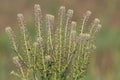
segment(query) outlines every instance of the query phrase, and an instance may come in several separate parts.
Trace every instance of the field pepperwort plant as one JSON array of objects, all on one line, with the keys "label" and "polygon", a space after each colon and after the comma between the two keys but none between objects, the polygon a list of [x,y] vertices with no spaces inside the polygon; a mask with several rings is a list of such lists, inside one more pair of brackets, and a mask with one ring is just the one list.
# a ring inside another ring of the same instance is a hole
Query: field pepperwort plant
[{"label": "field pepperwort plant", "polygon": [[6,27],[5,31],[8,35],[12,48],[15,53],[16,53],[14,58],[13,56],[13,61],[17,67],[18,68],[10,73],[14,75],[20,80],[80,80],[86,77],[87,70],[91,55],[94,53],[96,48],[95,43],[96,34],[100,29],[101,27],[99,18],[95,18],[90,26],[91,27],[85,27],[88,20],[92,12],[88,10],[84,15],[82,20],[82,24],[78,25],[76,22],[71,20],[71,19],[73,15],[73,10],[70,9],[66,11],[65,7],[61,6],[58,13],[58,16],[55,20],[53,15],[47,14],[46,15],[43,19],[41,9],[39,4],[35,4],[34,9],[35,26],[32,26],[35,28],[35,32],[36,34],[34,40],[32,40],[28,30],[25,24],[24,16],[21,13],[17,14],[18,21],[20,30],[20,35],[18,36],[17,37],[11,27]]}]

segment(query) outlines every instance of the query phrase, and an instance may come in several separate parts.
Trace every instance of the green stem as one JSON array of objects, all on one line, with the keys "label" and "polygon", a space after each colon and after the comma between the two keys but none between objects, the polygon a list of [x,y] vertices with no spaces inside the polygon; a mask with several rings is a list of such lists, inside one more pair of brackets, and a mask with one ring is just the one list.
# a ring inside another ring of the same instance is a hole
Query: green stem
[{"label": "green stem", "polygon": [[46,79],[46,68],[44,56],[43,49],[41,49],[42,53],[42,61],[44,69],[44,73],[43,71],[45,79]]},{"label": "green stem", "polygon": [[60,47],[59,51],[60,49],[59,61],[59,74],[61,70],[61,69],[60,65],[61,67],[61,53],[62,41],[62,27],[61,29],[62,25],[62,17],[61,15],[60,22],[60,42],[59,43]]}]

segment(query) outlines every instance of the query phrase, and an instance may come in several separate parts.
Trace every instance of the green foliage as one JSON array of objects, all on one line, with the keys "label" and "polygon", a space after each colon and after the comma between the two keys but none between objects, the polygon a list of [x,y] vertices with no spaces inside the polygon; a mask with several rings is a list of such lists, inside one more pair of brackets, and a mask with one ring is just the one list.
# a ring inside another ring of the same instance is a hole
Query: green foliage
[{"label": "green foliage", "polygon": [[15,34],[11,28],[12,27],[7,27],[6,30],[7,33],[12,45],[12,47],[17,56],[13,57],[13,61],[19,69],[15,71],[13,71],[10,73],[16,76],[21,80],[81,80],[86,77],[84,76],[86,75],[90,58],[95,51],[96,47],[94,44],[95,40],[95,36],[96,32],[98,32],[101,27],[99,19],[95,18],[90,28],[91,29],[84,28],[85,25],[88,20],[91,13],[90,11],[87,11],[83,17],[83,21],[82,26],[78,26],[76,22],[71,20],[71,19],[73,15],[73,10],[69,9],[66,14],[66,10],[64,6],[60,7],[58,15],[58,18],[55,20],[53,15],[47,14],[44,20],[43,19],[40,7],[37,3],[34,7],[35,25],[35,30],[36,34],[34,36],[36,37],[32,40],[31,37],[34,38],[29,33],[28,29],[26,27],[24,18],[23,14],[18,14],[18,21],[20,29],[20,33],[17,37]]}]

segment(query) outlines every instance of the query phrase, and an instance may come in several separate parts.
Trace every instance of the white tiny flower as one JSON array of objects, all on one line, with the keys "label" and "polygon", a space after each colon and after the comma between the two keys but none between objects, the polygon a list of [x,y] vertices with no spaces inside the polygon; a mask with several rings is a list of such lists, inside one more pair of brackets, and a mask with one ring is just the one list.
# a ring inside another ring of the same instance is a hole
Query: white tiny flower
[{"label": "white tiny flower", "polygon": [[34,9],[34,10],[36,14],[40,14],[41,13],[41,9],[39,4],[35,4]]},{"label": "white tiny flower", "polygon": [[101,29],[102,25],[100,24],[99,23],[95,30],[95,32],[97,32]]},{"label": "white tiny flower", "polygon": [[69,9],[67,12],[67,16],[68,18],[72,18],[73,14],[73,10]]},{"label": "white tiny flower", "polygon": [[75,21],[72,21],[71,24],[71,30],[75,30],[76,32],[76,28],[77,24]]},{"label": "white tiny flower", "polygon": [[81,41],[85,41],[90,39],[90,34],[84,33],[80,33],[79,38]]},{"label": "white tiny flower", "polygon": [[64,15],[66,11],[64,6],[61,6],[59,10],[59,15],[63,16]]},{"label": "white tiny flower", "polygon": [[97,18],[94,19],[94,24],[99,24],[100,22],[101,21]]},{"label": "white tiny flower", "polygon": [[46,19],[48,26],[52,26],[54,22],[54,16],[49,14],[46,14]]},{"label": "white tiny flower", "polygon": [[52,57],[50,55],[46,55],[45,58],[45,62],[49,62],[50,61],[51,62],[52,61]]},{"label": "white tiny flower", "polygon": [[34,9],[35,22],[35,26],[41,25],[39,23],[41,22],[42,12],[39,4],[35,4]]},{"label": "white tiny flower", "polygon": [[19,13],[20,14],[17,14],[19,24],[22,25],[24,24],[24,18],[23,14]]},{"label": "white tiny flower", "polygon": [[19,67],[21,67],[21,64],[19,59],[18,56],[14,56],[16,57],[13,57],[13,63],[15,64]]},{"label": "white tiny flower", "polygon": [[86,16],[89,17],[92,13],[92,12],[88,10],[87,12],[86,10]]}]

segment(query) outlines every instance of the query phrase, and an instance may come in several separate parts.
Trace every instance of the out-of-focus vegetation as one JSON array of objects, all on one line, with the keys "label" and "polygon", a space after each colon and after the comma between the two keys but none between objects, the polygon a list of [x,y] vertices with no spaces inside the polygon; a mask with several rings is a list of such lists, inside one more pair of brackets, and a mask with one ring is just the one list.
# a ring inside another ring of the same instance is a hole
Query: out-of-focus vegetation
[{"label": "out-of-focus vegetation", "polygon": [[[103,26],[102,30],[98,35],[96,44],[98,45],[98,49],[97,53],[93,56],[92,64],[90,67],[89,75],[88,76],[88,80],[93,80],[93,79],[97,80],[100,77],[105,77],[104,76],[108,77],[104,80],[118,80],[120,79],[119,74],[120,76],[120,58],[119,60],[120,52],[120,29],[119,31],[120,23],[120,10],[119,12],[120,4],[119,6],[120,0],[40,0],[36,1],[30,0],[0,0],[0,80],[13,80],[11,75],[10,74],[11,70],[12,70],[15,68],[13,63],[11,59],[12,59],[11,55],[13,55],[10,47],[8,43],[10,41],[8,41],[5,33],[4,32],[4,27],[8,26],[9,25],[15,29],[16,29],[16,14],[19,12],[23,12],[26,17],[27,21],[28,21],[30,26],[31,26],[32,19],[30,15],[32,15],[32,11],[33,11],[32,7],[34,4],[35,3],[39,3],[41,6],[42,10],[44,10],[43,13],[48,13],[52,14],[57,15],[57,11],[59,7],[59,6],[64,5],[68,8],[74,9],[75,13],[73,20],[77,20],[76,21],[80,19],[79,17],[82,16],[85,11],[89,9],[93,12],[93,15],[91,16],[98,16],[102,22],[102,26]],[[94,75],[95,77],[95,78],[93,77]],[[111,77],[114,76],[113,78]]]}]

